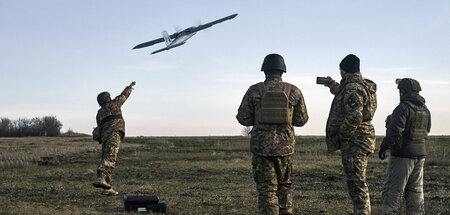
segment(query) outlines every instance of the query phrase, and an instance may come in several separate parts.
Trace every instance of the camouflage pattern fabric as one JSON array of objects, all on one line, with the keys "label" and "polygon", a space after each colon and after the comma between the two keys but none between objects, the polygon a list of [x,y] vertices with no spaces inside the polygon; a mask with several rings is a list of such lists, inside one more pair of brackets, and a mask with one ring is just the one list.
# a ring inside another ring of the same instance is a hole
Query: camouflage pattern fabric
[{"label": "camouflage pattern fabric", "polygon": [[[308,121],[308,115],[303,96],[300,90],[295,86],[291,84],[291,91],[289,97],[289,102],[290,106],[294,107],[292,124],[261,124],[256,120],[255,111],[261,100],[260,92],[256,84],[250,87],[244,96],[240,106],[236,117],[240,124],[247,126],[253,126],[251,133],[251,138],[250,145],[252,153],[263,156],[280,156],[293,155],[295,148],[295,135],[293,126],[302,126]],[[279,75],[268,75],[264,83],[267,90],[275,88],[282,90],[284,83]]]},{"label": "camouflage pattern fabric", "polygon": [[328,150],[333,151],[337,150],[343,142],[352,142],[368,152],[373,154],[375,147],[375,133],[374,128],[371,122],[377,107],[376,90],[376,84],[368,79],[364,79],[359,72],[354,74],[350,74],[342,79],[340,84],[336,83],[330,85],[330,92],[335,95],[330,111],[326,128],[326,139]]},{"label": "camouflage pattern fabric", "polygon": [[122,115],[121,107],[130,95],[133,87],[127,86],[122,93],[109,102],[107,103],[98,110],[96,118],[97,124],[100,128],[100,131],[102,139],[106,136],[111,134],[112,132],[116,131],[120,132],[122,139],[125,134],[125,124],[124,120],[120,118],[111,120],[101,125],[101,121],[107,117],[113,115]]},{"label": "camouflage pattern fabric", "polygon": [[273,157],[261,156],[254,154],[252,159],[253,173],[254,180],[255,180],[258,193],[258,209],[260,214],[269,215],[276,215],[280,214],[282,215],[293,214],[291,189],[292,156],[279,156]]},{"label": "camouflage pattern fabric", "polygon": [[[247,126],[253,126],[251,133],[250,149],[253,154],[252,164],[253,168],[253,174],[258,193],[258,208],[260,214],[293,214],[292,197],[290,192],[292,167],[292,155],[295,150],[295,136],[293,126],[302,126],[308,121],[308,116],[304,100],[301,91],[295,86],[291,84],[291,90],[289,94],[289,106],[294,108],[293,112],[292,123],[288,124],[266,124],[260,123],[255,115],[256,109],[259,108],[262,96],[256,84],[250,87],[244,96],[236,117],[240,124]],[[266,75],[266,79],[264,83],[266,90],[282,89],[284,85],[280,75]]]},{"label": "camouflage pattern fabric", "polygon": [[371,210],[369,192],[368,187],[366,183],[366,171],[368,159],[368,151],[362,150],[360,146],[352,142],[344,142],[341,146],[341,150],[342,162],[344,170],[346,176],[347,188],[353,204],[353,210],[355,215],[367,215],[371,214]]},{"label": "camouflage pattern fabric", "polygon": [[420,158],[416,159],[391,156],[389,160],[388,167],[386,173],[386,178],[384,182],[382,194],[383,203],[382,204],[382,211],[384,215],[399,215],[403,196],[406,201],[406,214],[411,215],[421,215],[425,214],[424,204],[423,183],[423,169],[425,158]]},{"label": "camouflage pattern fabric", "polygon": [[330,92],[335,95],[328,118],[326,130],[326,141],[329,152],[341,149],[342,161],[347,180],[347,188],[353,204],[354,214],[371,214],[370,201],[368,187],[366,183],[366,171],[368,155],[374,152],[375,146],[375,131],[371,121],[377,108],[376,89],[376,84],[368,79],[364,79],[360,73],[348,74],[342,79],[340,84],[334,83],[330,85]]},{"label": "camouflage pattern fabric", "polygon": [[110,133],[102,138],[102,149],[101,160],[97,170],[97,176],[100,177],[105,177],[105,181],[110,184],[111,184],[112,181],[111,174],[113,168],[114,170],[121,141],[121,134],[117,131],[113,131],[115,132]]}]

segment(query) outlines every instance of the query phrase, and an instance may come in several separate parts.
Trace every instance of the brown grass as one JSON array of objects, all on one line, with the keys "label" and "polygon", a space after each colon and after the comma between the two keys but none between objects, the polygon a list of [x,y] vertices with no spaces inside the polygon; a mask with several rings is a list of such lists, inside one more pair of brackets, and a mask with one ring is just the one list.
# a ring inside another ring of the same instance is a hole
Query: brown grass
[{"label": "brown grass", "polygon": [[[126,214],[123,210],[123,194],[140,193],[158,194],[162,202],[168,203],[168,214],[257,214],[257,195],[251,173],[251,156],[247,137],[146,137],[126,138],[120,149],[117,167],[113,173],[115,188],[122,194],[116,197],[107,197],[100,195],[100,190],[92,187],[91,183],[95,178],[95,170],[99,159],[100,145],[91,141],[90,137],[72,137],[42,138],[0,138],[0,214]],[[293,188],[295,214],[351,214],[352,208],[350,199],[345,189],[345,182],[339,153],[327,154],[323,137],[298,137],[296,153],[294,157]],[[448,187],[450,175],[449,171],[448,142],[450,137],[430,137],[427,145],[428,155],[425,165],[425,200],[427,214],[450,214],[448,202],[450,194]],[[370,157],[367,172],[373,214],[380,214],[382,183],[384,179],[387,161],[381,161],[374,155]]]}]

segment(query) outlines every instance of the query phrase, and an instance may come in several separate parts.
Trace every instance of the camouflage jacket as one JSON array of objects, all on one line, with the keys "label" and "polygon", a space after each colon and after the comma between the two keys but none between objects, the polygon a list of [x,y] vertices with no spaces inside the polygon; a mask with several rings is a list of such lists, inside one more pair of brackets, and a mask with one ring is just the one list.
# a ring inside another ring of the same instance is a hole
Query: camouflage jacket
[{"label": "camouflage jacket", "polygon": [[326,127],[326,140],[329,151],[334,151],[340,148],[340,145],[345,142],[350,142],[356,144],[368,153],[373,153],[375,146],[375,131],[371,121],[377,108],[376,89],[376,84],[368,79],[364,79],[359,72],[354,74],[350,74],[342,79],[340,85],[339,83],[335,83],[330,86],[331,93],[335,95],[330,111]]},{"label": "camouflage jacket", "polygon": [[97,124],[100,128],[100,132],[102,138],[114,131],[120,132],[122,139],[125,135],[125,123],[123,118],[119,118],[113,119],[102,124],[101,125],[102,120],[109,116],[116,115],[122,115],[121,107],[124,103],[131,93],[132,89],[130,86],[127,86],[122,93],[109,102],[107,103],[98,110],[96,118]]},{"label": "camouflage jacket", "polygon": [[[302,93],[296,86],[292,85],[289,97],[289,102],[290,106],[294,107],[293,115],[291,124],[261,124],[257,122],[255,115],[256,108],[260,103],[262,95],[258,89],[257,84],[250,87],[244,96],[239,108],[238,113],[236,117],[240,124],[247,126],[253,126],[251,133],[251,139],[250,144],[251,152],[263,156],[284,156],[293,154],[295,149],[295,135],[293,126],[302,126],[308,121],[308,116],[307,111]],[[281,89],[283,86],[283,82],[280,76],[268,76],[264,82],[267,89],[276,88]]]}]

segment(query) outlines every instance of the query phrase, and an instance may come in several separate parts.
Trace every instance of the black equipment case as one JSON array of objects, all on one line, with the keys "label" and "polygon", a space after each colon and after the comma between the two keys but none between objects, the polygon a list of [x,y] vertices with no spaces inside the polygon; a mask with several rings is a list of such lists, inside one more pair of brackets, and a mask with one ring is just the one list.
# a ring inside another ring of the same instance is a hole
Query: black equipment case
[{"label": "black equipment case", "polygon": [[167,209],[167,208],[165,203],[159,203],[159,199],[156,195],[150,194],[127,194],[129,195],[124,195],[124,201],[125,211],[129,211],[146,212],[150,211],[162,213],[166,213]]}]

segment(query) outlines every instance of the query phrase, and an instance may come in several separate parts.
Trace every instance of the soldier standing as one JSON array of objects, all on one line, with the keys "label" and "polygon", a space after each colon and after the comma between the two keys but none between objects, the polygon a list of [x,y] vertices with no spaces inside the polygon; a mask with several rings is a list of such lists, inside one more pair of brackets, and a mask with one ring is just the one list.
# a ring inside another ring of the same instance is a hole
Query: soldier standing
[{"label": "soldier standing", "polygon": [[371,214],[369,191],[366,182],[366,170],[368,159],[368,155],[374,152],[376,138],[374,128],[371,122],[377,106],[376,93],[376,84],[370,80],[363,78],[360,72],[360,60],[357,56],[350,54],[345,57],[339,65],[342,78],[340,84],[335,81],[330,77],[330,81],[326,86],[330,87],[330,92],[335,95],[333,100],[328,119],[326,129],[326,141],[329,153],[341,149],[342,162],[346,176],[347,185],[348,191],[352,200],[354,214]]},{"label": "soldier standing", "polygon": [[236,117],[240,124],[247,126],[253,126],[251,133],[250,147],[253,154],[252,162],[253,170],[253,175],[259,195],[258,196],[258,208],[260,214],[293,214],[291,190],[292,156],[294,154],[295,138],[293,126],[302,126],[307,122],[308,117],[306,108],[302,93],[296,86],[282,81],[281,75],[286,71],[286,67],[283,57],[277,54],[270,54],[265,57],[261,70],[265,72],[266,80],[251,86],[244,96]]},{"label": "soldier standing", "polygon": [[383,202],[382,207],[383,214],[398,214],[400,210],[402,196],[404,195],[406,202],[406,213],[413,215],[425,214],[424,206],[423,185],[423,168],[426,154],[425,145],[425,140],[431,128],[431,115],[425,104],[425,99],[418,94],[421,89],[419,82],[413,79],[407,78],[402,79],[397,79],[398,88],[400,92],[400,103],[394,110],[388,119],[386,136],[383,141],[380,147],[379,156],[381,160],[385,159],[386,150],[391,149],[391,154],[388,165],[382,193]]},{"label": "soldier standing", "polygon": [[102,149],[101,160],[97,170],[97,179],[93,184],[94,187],[105,189],[103,193],[105,195],[119,195],[111,186],[112,179],[111,176],[112,169],[114,169],[121,141],[125,135],[125,123],[122,114],[121,107],[130,95],[136,82],[133,81],[130,85],[125,88],[121,94],[112,100],[108,92],[102,92],[97,97],[98,104],[102,107],[97,111],[96,121],[100,131],[100,142],[102,145]]}]

